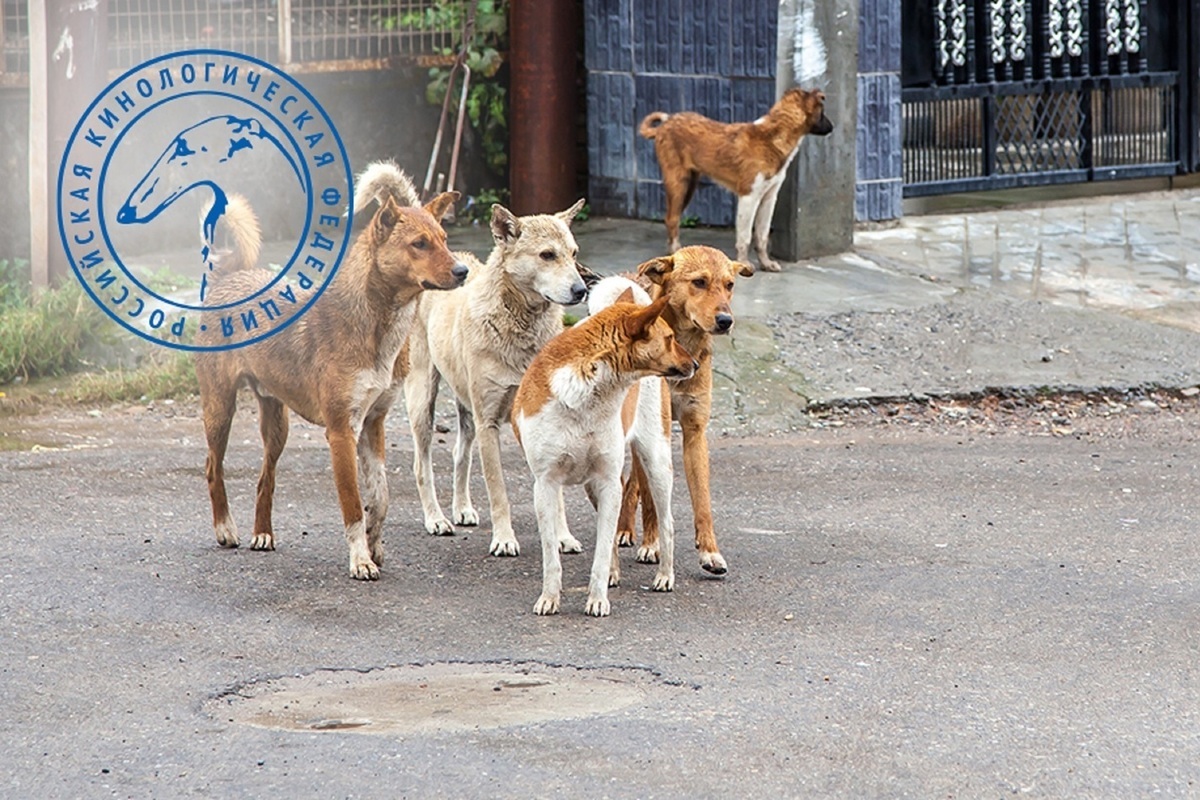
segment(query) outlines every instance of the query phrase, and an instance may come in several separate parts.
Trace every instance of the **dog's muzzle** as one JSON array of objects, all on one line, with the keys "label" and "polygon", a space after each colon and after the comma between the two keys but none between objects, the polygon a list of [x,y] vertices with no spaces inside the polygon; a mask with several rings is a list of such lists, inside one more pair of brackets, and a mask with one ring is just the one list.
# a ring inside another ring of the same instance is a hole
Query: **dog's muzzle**
[{"label": "dog's muzzle", "polygon": [[824,136],[830,134],[834,128],[833,124],[828,117],[823,114],[821,118],[812,129],[810,132],[815,135],[820,136]]},{"label": "dog's muzzle", "polygon": [[571,287],[571,291],[572,297],[571,304],[576,304],[584,300],[588,293],[588,288],[582,281],[575,284]]},{"label": "dog's muzzle", "polygon": [[725,333],[729,331],[733,325],[734,319],[732,315],[728,314],[716,314],[715,321],[716,333]]},{"label": "dog's muzzle", "polygon": [[690,369],[686,371],[676,366],[672,366],[664,377],[671,379],[687,380],[694,376],[699,367],[699,363],[693,357]]},{"label": "dog's muzzle", "polygon": [[460,286],[465,281],[469,273],[469,268],[461,262],[456,264],[451,270],[451,274]]}]

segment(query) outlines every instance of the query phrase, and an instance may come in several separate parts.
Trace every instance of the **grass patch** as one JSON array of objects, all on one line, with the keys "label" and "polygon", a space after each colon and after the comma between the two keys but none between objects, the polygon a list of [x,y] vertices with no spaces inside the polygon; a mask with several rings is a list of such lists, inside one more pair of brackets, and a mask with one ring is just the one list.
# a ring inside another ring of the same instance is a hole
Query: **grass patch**
[{"label": "grass patch", "polygon": [[18,377],[28,378],[59,375],[82,367],[85,348],[99,341],[109,341],[113,335],[111,323],[77,283],[72,282],[40,293],[31,299],[23,290],[9,291],[5,296],[5,304],[0,306],[0,386]]},{"label": "grass patch", "polygon": [[197,395],[199,391],[192,356],[184,351],[154,352],[135,369],[127,370],[120,369],[82,375],[68,388],[58,394],[69,402],[89,404],[136,402],[170,399],[183,399]]}]

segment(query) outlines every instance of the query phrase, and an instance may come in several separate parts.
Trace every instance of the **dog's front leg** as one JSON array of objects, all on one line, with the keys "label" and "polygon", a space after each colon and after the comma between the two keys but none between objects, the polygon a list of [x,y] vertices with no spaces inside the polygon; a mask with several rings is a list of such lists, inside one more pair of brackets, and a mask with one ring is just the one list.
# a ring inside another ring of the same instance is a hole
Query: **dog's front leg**
[{"label": "dog's front leg", "polygon": [[692,504],[696,536],[696,545],[700,553],[700,564],[703,569],[714,574],[725,574],[727,570],[726,562],[718,551],[712,518],[709,479],[709,460],[706,432],[710,411],[706,404],[695,404],[681,410],[680,422],[683,432],[683,458],[686,477]]},{"label": "dog's front leg", "polygon": [[382,566],[384,555],[382,541],[382,532],[389,505],[389,490],[387,480],[385,461],[386,446],[384,429],[385,413],[381,413],[366,422],[358,442],[358,469],[365,521],[367,543],[371,559],[378,566]]},{"label": "dog's front leg", "polygon": [[489,552],[497,556],[519,556],[520,549],[512,527],[509,502],[503,476],[500,449],[500,426],[508,414],[515,388],[491,386],[476,393],[472,400],[472,407],[477,427],[480,456],[489,501],[493,530]]},{"label": "dog's front leg", "polygon": [[352,577],[361,580],[376,580],[379,576],[378,566],[372,561],[369,550],[357,474],[357,436],[348,421],[331,422],[326,430],[326,436],[330,449],[334,476],[345,527],[345,533],[349,549],[349,568]]},{"label": "dog's front leg", "polygon": [[534,614],[545,615],[557,614],[560,608],[562,581],[562,570],[559,552],[557,527],[560,511],[556,506],[562,502],[562,487],[552,484],[541,476],[535,479],[533,492],[535,509],[542,548],[543,570],[543,586],[541,594],[534,606]]},{"label": "dog's front leg", "polygon": [[754,238],[756,251],[759,259],[761,269],[768,272],[780,272],[780,265],[769,257],[768,243],[771,224],[778,197],[782,184],[783,174],[777,176],[776,182],[769,186],[757,211],[754,222]]},{"label": "dog's front leg", "polygon": [[455,525],[476,526],[479,522],[479,518],[471,499],[469,478],[471,470],[473,449],[476,434],[474,418],[470,409],[460,401],[456,403],[457,413],[457,436],[454,451],[454,472],[453,521]]},{"label": "dog's front leg", "polygon": [[608,591],[612,570],[612,562],[615,545],[616,528],[621,504],[621,484],[619,471],[612,471],[590,482],[590,488],[597,501],[596,542],[585,613],[590,616],[608,616],[611,612]]}]

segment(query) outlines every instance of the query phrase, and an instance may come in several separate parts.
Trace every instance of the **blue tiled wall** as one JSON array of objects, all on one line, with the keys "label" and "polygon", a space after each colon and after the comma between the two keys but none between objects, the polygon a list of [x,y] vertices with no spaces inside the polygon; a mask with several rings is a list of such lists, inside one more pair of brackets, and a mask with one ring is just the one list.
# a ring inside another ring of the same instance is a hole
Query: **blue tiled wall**
[{"label": "blue tiled wall", "polygon": [[[653,111],[696,111],[721,121],[750,121],[760,116],[774,103],[778,0],[584,0],[588,106],[589,200],[596,213],[660,220],[666,208],[653,143],[638,136],[635,129],[645,115]],[[900,82],[900,0],[860,0],[856,206],[856,217],[861,220],[889,219],[901,216],[902,175]],[[685,213],[706,224],[733,225],[736,198],[713,184],[703,183]]]},{"label": "blue tiled wall", "polygon": [[900,0],[860,0],[859,73],[858,77],[855,210],[857,220],[881,220],[901,217],[902,211],[902,164],[900,72],[901,64],[900,20],[901,8]]},{"label": "blue tiled wall", "polygon": [[[720,121],[749,121],[762,115],[774,101],[778,0],[585,0],[585,62],[587,67],[589,182],[589,202],[598,213],[661,220],[666,207],[653,143],[638,136],[635,129],[646,114],[655,111],[695,111]],[[706,224],[733,225],[735,209],[734,195],[714,185],[703,183],[685,213]]]}]

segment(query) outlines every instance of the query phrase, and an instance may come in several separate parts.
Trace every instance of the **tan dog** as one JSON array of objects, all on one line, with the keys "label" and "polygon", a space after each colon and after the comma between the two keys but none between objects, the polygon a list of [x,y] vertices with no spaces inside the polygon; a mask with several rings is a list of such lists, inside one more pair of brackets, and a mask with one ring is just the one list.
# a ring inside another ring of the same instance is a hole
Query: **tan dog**
[{"label": "tan dog", "polygon": [[[471,278],[460,292],[424,296],[418,303],[417,322],[408,347],[408,370],[404,385],[405,401],[414,439],[414,470],[428,533],[447,536],[455,530],[437,501],[431,451],[436,397],[440,379],[445,379],[457,401],[458,436],[454,451],[453,522],[458,525],[473,526],[480,522],[469,492],[472,447],[477,432],[492,520],[491,554],[516,557],[520,549],[513,530],[500,456],[500,426],[509,416],[512,399],[526,369],[543,346],[562,330],[562,306],[582,301],[587,291],[576,259],[578,248],[569,226],[585,202],[581,200],[558,214],[517,217],[501,205],[493,205],[491,225],[495,246],[485,265],[467,253],[458,256],[472,265]],[[581,552],[582,546],[569,532],[563,518],[561,547],[567,552]]]},{"label": "tan dog", "polygon": [[736,235],[737,260],[746,263],[752,235],[762,270],[775,272],[781,268],[768,256],[768,237],[778,195],[787,170],[805,134],[828,135],[834,127],[824,112],[824,93],[792,88],[761,118],[753,122],[724,124],[692,112],[672,114],[652,112],[640,123],[639,134],[654,141],[667,199],[665,221],[671,253],[679,249],[679,221],[702,176],[708,176],[738,196]]},{"label": "tan dog", "polygon": [[[713,574],[727,573],[727,564],[718,549],[714,530],[709,485],[709,461],[706,432],[711,413],[713,361],[712,336],[728,333],[734,321],[730,305],[736,276],[748,277],[754,274],[752,266],[731,261],[717,249],[703,246],[689,246],[681,249],[674,254],[649,261],[639,267],[639,275],[653,284],[650,295],[657,300],[666,299],[667,305],[662,316],[675,332],[678,343],[695,357],[699,366],[692,378],[670,383],[674,417],[680,422],[683,434],[683,462],[692,505],[696,539],[701,568]],[[655,498],[645,490],[647,480],[640,461],[634,452],[630,476],[626,482],[617,537],[621,544],[633,544],[634,517],[639,496],[643,504],[643,541],[637,555],[638,562],[655,563],[660,557],[656,529]]]},{"label": "tan dog", "polygon": [[[621,478],[626,436],[635,414],[621,414],[630,395],[636,381],[647,376],[688,378],[698,365],[677,340],[669,325],[661,317],[669,302],[663,298],[645,307],[619,301],[560,334],[548,343],[531,363],[519,386],[513,405],[512,424],[535,479],[533,494],[543,554],[543,587],[533,611],[540,616],[559,612],[563,576],[559,548],[565,516],[562,493],[564,485],[584,484],[597,509],[596,542],[585,614],[604,617],[611,611],[607,590],[616,577],[613,572],[616,527],[621,500]],[[674,583],[672,527],[668,513],[662,531],[661,564],[653,586],[658,591],[669,591]],[[659,506],[669,509],[669,495],[658,494]],[[652,483],[657,492],[670,483],[668,478]],[[645,421],[650,427],[659,424],[651,413]]]},{"label": "tan dog", "polygon": [[[416,194],[406,176],[393,167],[360,179],[356,206],[380,192],[379,180],[398,188],[398,197],[388,195],[355,243],[326,291],[298,322],[260,342],[234,350],[198,353],[195,360],[208,450],[206,469],[216,535],[221,546],[236,547],[240,543],[228,506],[223,473],[223,462],[239,387],[247,384],[258,397],[264,456],[258,487],[251,549],[272,550],[276,546],[271,519],[276,463],[288,437],[288,409],[325,428],[349,549],[349,570],[354,579],[377,580],[383,556],[381,534],[388,503],[383,422],[400,389],[395,363],[411,326],[415,299],[426,289],[451,289],[460,285],[469,271],[447,250],[446,236],[438,221],[458,196],[452,192],[439,195],[426,206],[402,206],[400,201],[416,203]],[[207,302],[216,305],[242,299],[274,276],[252,266],[258,250],[257,222],[250,224],[248,206],[230,204],[223,218],[234,226],[238,247],[233,264],[225,264],[214,274]],[[198,344],[219,341],[217,312],[203,312],[210,333],[197,335]]]}]

